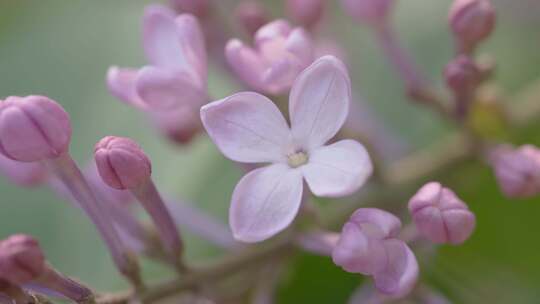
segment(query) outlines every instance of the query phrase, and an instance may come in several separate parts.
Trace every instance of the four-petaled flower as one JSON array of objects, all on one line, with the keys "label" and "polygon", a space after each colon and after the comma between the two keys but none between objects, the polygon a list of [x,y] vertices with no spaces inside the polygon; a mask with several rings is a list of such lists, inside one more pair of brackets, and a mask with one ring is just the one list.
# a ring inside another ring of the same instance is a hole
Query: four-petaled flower
[{"label": "four-petaled flower", "polygon": [[329,145],[324,145],[337,134],[347,117],[351,97],[349,77],[345,67],[339,60],[331,56],[324,56],[315,62],[298,76],[293,85],[289,98],[290,129],[280,110],[267,98],[254,92],[242,92],[201,107],[201,119],[209,135],[224,155],[232,160],[245,163],[271,163],[271,165],[254,170],[243,177],[235,188],[230,209],[229,219],[232,231],[236,239],[247,242],[261,241],[273,236],[287,227],[294,219],[301,205],[304,178],[311,190],[316,196],[337,197],[353,193],[365,182],[372,172],[372,165],[368,154],[364,146],[354,140],[342,140]]},{"label": "four-petaled flower", "polygon": [[158,5],[151,5],[146,9],[143,21],[143,38],[145,54],[151,64],[140,69],[111,67],[108,72],[107,79],[107,84],[111,93],[121,100],[150,114],[157,125],[167,134],[181,142],[188,141],[200,125],[198,114],[199,108],[208,101],[207,88],[207,59],[203,33],[196,18],[188,14],[183,14],[176,17],[172,10]]}]

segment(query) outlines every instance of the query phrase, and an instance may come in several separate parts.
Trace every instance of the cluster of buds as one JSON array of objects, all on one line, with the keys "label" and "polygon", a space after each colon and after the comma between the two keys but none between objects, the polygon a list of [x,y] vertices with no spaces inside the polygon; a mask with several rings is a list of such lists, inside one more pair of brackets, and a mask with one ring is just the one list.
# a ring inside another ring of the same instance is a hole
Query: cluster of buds
[{"label": "cluster of buds", "polygon": [[[215,46],[208,31],[221,25],[211,0],[170,0],[171,8],[158,5],[149,5],[143,15],[143,47],[149,64],[139,69],[110,67],[105,78],[110,94],[147,115],[161,133],[178,144],[188,144],[198,134],[206,134],[225,157],[240,164],[245,173],[232,192],[229,211],[229,231],[207,215],[173,202],[159,191],[153,179],[151,160],[136,141],[125,137],[107,136],[96,143],[92,162],[82,172],[70,156],[71,122],[68,113],[56,102],[45,96],[8,97],[0,103],[0,171],[16,184],[26,187],[46,184],[83,211],[94,224],[107,247],[118,270],[131,284],[134,291],[118,301],[124,303],[171,294],[187,285],[202,295],[210,284],[202,280],[214,275],[212,266],[199,271],[185,262],[183,240],[177,227],[179,223],[191,227],[193,231],[234,253],[239,242],[252,243],[268,241],[280,234],[285,244],[327,256],[344,271],[372,277],[374,284],[367,294],[379,299],[399,299],[415,292],[420,270],[418,244],[433,246],[443,244],[460,245],[470,238],[476,226],[476,216],[455,192],[437,182],[426,183],[408,201],[408,214],[395,214],[376,208],[359,208],[351,215],[339,233],[330,231],[321,222],[312,198],[340,198],[357,193],[377,170],[377,159],[368,145],[356,140],[366,138],[360,125],[362,108],[354,101],[352,83],[338,44],[325,49],[316,29],[322,24],[326,3],[321,0],[288,0],[285,4],[286,14],[297,27],[283,19],[272,19],[261,3],[250,1],[239,2],[234,14],[237,22],[253,39],[253,48],[235,37],[220,46],[219,53],[234,77],[251,91],[240,92],[212,101],[208,89],[208,54]],[[493,31],[495,16],[489,0],[455,0],[451,8],[449,20],[456,44],[457,54],[445,68],[444,76],[454,99],[456,113],[446,113],[445,102],[441,104],[409,56],[399,44],[390,22],[395,0],[341,0],[342,7],[357,22],[368,26],[378,39],[388,59],[403,80],[410,96],[435,107],[458,123],[466,118],[479,86],[490,75],[473,55],[478,46]],[[27,235],[15,235],[0,242],[0,303],[6,298],[19,303],[34,302],[35,294],[59,296],[81,303],[95,303],[95,294],[87,287],[53,269],[46,261],[37,241]],[[502,191],[508,197],[528,198],[540,194],[540,150],[530,144],[517,148],[488,145],[479,139],[482,151],[489,150],[489,160]],[[178,279],[152,291],[140,275],[138,255],[154,258],[177,269]],[[232,259],[216,266],[215,280],[244,261]],[[144,225],[130,210],[137,200],[154,225]],[[257,259],[249,251],[245,258],[252,262]],[[297,225],[299,217],[306,221],[307,225]],[[401,228],[405,216],[411,219]],[[381,186],[388,186],[383,175]]]}]

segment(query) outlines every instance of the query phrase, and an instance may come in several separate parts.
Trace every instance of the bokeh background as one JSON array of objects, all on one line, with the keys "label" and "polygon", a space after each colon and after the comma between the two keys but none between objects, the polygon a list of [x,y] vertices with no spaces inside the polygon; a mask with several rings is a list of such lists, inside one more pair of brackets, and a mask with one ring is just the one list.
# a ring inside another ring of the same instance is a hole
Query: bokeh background
[{"label": "bokeh background", "polygon": [[[44,94],[60,102],[71,115],[73,127],[72,154],[81,165],[91,160],[94,142],[107,135],[129,136],[140,142],[153,161],[155,180],[162,190],[188,200],[225,221],[231,192],[241,174],[237,167],[224,159],[207,138],[199,137],[188,147],[174,147],[157,134],[140,113],[116,100],[107,91],[104,80],[109,65],[140,66],[146,62],[142,54],[140,31],[143,9],[150,1],[118,0],[77,0],[19,1],[0,0],[0,98],[11,95]],[[540,299],[540,220],[540,199],[510,201],[502,197],[488,168],[478,162],[453,168],[437,178],[454,188],[476,213],[478,220],[477,232],[465,245],[458,247],[443,246],[439,249],[432,266],[422,270],[422,277],[456,303],[538,303]],[[39,239],[51,263],[64,272],[79,278],[100,290],[116,290],[125,286],[115,270],[104,247],[90,223],[80,212],[57,198],[47,188],[22,189],[12,185],[2,177],[0,181],[0,238],[19,232],[31,234]],[[325,31],[346,47],[354,87],[371,106],[374,116],[381,120],[401,141],[409,152],[418,150],[442,138],[451,128],[429,112],[407,102],[403,96],[401,84],[385,61],[370,33],[347,18],[335,1],[330,1],[329,22],[333,26]],[[497,31],[481,50],[494,56],[498,64],[496,80],[504,94],[511,96],[540,77],[540,2],[536,0],[493,0],[498,12]],[[400,38],[435,84],[442,88],[441,71],[453,54],[446,18],[450,0],[398,0],[395,19]],[[328,259],[302,254],[288,265],[279,292],[279,303],[343,303],[362,279],[358,276],[345,274]],[[231,78],[215,69],[211,71],[209,83],[211,95],[220,98],[234,92],[237,88]],[[218,250],[198,238],[187,235],[188,259],[202,261],[220,254]],[[515,143],[530,142],[540,144],[539,121],[511,138]],[[145,274],[150,278],[161,278],[167,270],[150,262],[144,262]],[[281,1],[262,1],[277,16],[282,14]],[[234,1],[215,1],[228,6],[231,12]],[[510,97],[506,102],[512,107],[518,106]],[[405,199],[394,204],[406,204]]]}]

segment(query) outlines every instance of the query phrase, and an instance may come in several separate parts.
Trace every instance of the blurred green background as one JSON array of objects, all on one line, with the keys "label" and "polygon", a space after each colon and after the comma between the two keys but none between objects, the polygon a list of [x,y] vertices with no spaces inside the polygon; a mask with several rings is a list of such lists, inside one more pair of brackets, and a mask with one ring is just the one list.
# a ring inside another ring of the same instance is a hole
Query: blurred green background
[{"label": "blurred green background", "polygon": [[[109,65],[138,67],[146,63],[141,50],[140,27],[143,8],[150,1],[62,0],[35,1],[23,0],[15,1],[1,0],[0,5],[0,98],[11,95],[44,94],[60,102],[71,115],[73,127],[72,154],[81,165],[91,159],[94,143],[106,135],[129,136],[140,142],[153,161],[156,182],[162,190],[193,201],[200,207],[225,220],[231,192],[242,172],[223,158],[208,139],[200,137],[189,147],[173,147],[156,133],[139,112],[119,102],[108,93],[103,79]],[[540,240],[536,233],[540,232],[540,198],[524,201],[508,201],[500,195],[489,169],[478,163],[470,163],[453,169],[438,178],[455,189],[477,214],[478,227],[472,239],[460,247],[441,247],[432,265],[422,269],[422,277],[457,303],[540,303]],[[51,263],[64,272],[79,278],[100,290],[112,290],[124,287],[93,227],[81,213],[58,199],[47,189],[22,189],[10,184],[2,177],[0,181],[0,238],[19,232],[31,234],[39,239]],[[372,105],[375,114],[414,151],[440,139],[450,128],[429,112],[410,104],[404,99],[400,83],[382,57],[370,33],[352,22],[332,0],[329,17],[333,27],[327,31],[347,48],[354,88]],[[540,76],[540,3],[536,0],[493,0],[498,12],[497,32],[482,49],[494,56],[498,61],[497,80],[504,92],[511,95]],[[447,30],[446,15],[451,1],[407,0],[398,2],[395,21],[401,39],[437,86],[442,87],[440,71],[452,55],[451,38]],[[279,294],[279,303],[343,303],[360,281],[360,277],[346,274],[333,265],[329,259],[303,255],[288,266]],[[237,90],[229,78],[216,71],[211,73],[209,82],[211,95],[220,98]],[[213,247],[194,237],[187,236],[189,259],[201,261],[217,254]],[[516,143],[529,142],[540,144],[539,121],[513,139]],[[144,268],[148,277],[158,278],[165,269],[147,263]],[[277,15],[281,13],[278,1],[262,1]]]}]

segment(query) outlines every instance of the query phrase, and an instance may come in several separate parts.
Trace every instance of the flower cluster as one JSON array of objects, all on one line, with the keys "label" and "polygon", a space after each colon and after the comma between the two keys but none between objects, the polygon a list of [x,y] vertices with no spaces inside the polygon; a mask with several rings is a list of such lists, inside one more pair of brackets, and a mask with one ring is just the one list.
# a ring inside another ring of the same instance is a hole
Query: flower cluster
[{"label": "flower cluster", "polygon": [[[248,280],[254,272],[263,279],[246,286],[264,303],[270,303],[277,283],[264,276],[269,267],[274,278],[287,257],[274,258],[285,250],[302,250],[326,256],[345,271],[372,277],[373,289],[367,282],[352,299],[379,303],[412,295],[423,299],[419,259],[430,259],[420,246],[461,245],[472,236],[477,222],[474,212],[453,190],[434,181],[418,186],[431,178],[431,169],[419,169],[424,174],[402,182],[406,170],[416,171],[415,166],[392,166],[380,161],[386,149],[374,142],[384,136],[363,124],[362,108],[346,64],[338,56],[340,47],[331,40],[334,51],[322,51],[319,27],[324,27],[326,4],[319,0],[286,0],[285,13],[297,27],[284,19],[272,19],[260,2],[241,2],[235,10],[234,20],[251,36],[253,48],[228,32],[212,1],[171,0],[171,8],[150,4],[143,13],[142,41],[148,64],[140,69],[110,67],[105,77],[110,94],[147,115],[160,133],[179,145],[188,145],[196,134],[206,135],[226,158],[238,164],[245,173],[231,193],[228,222],[230,231],[220,221],[159,191],[152,177],[151,159],[134,139],[107,135],[95,144],[93,158],[83,171],[68,153],[72,139],[70,117],[58,102],[44,96],[11,96],[0,101],[0,171],[14,183],[23,187],[46,185],[87,215],[106,245],[119,272],[130,282],[133,291],[116,295],[98,293],[52,268],[35,238],[18,233],[0,242],[0,303],[6,298],[15,303],[42,303],[44,296],[65,298],[80,303],[148,303],[173,295],[191,297],[189,303],[210,299],[218,304],[221,281],[254,264]],[[471,124],[481,85],[489,79],[494,69],[474,57],[479,45],[492,34],[495,23],[494,9],[489,0],[455,0],[450,10],[449,22],[457,51],[443,72],[451,98],[447,100],[433,89],[396,38],[391,22],[394,0],[342,0],[342,7],[354,20],[373,31],[385,55],[403,82],[407,96],[435,110],[470,138],[464,151],[487,160],[504,195],[511,198],[528,198],[540,195],[540,149],[530,144],[515,148],[501,141],[483,137]],[[193,267],[184,255],[185,246],[179,225],[228,251],[232,256],[213,266]],[[243,91],[213,99],[208,91],[208,64],[214,64],[237,79]],[[151,258],[174,268],[179,276],[163,285],[149,284],[140,273],[139,258]],[[387,198],[389,192],[396,207],[377,205],[364,207],[373,192]],[[346,210],[328,220],[320,207],[320,198],[331,199],[330,208]],[[137,201],[151,221],[150,226],[136,216]],[[340,232],[332,231],[328,221],[343,225]],[[265,245],[245,244],[265,241]],[[231,38],[227,42],[217,36]]]}]

